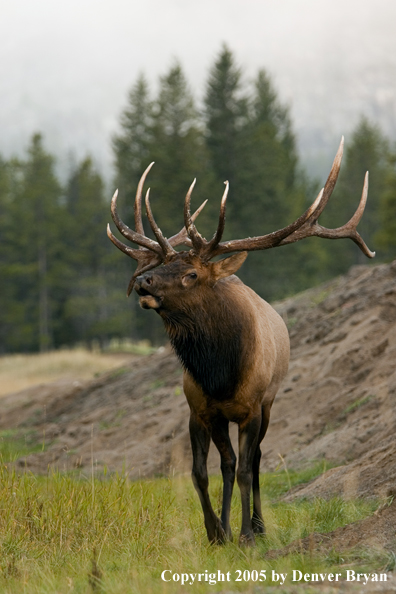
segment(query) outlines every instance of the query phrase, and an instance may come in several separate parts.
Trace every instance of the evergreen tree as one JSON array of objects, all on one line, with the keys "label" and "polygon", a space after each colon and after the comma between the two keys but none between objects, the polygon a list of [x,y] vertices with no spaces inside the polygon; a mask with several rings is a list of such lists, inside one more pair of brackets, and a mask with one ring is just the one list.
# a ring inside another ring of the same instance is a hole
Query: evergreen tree
[{"label": "evergreen tree", "polygon": [[262,70],[257,77],[248,120],[240,134],[236,147],[238,158],[238,166],[235,172],[236,184],[238,192],[234,199],[238,207],[238,234],[258,235],[273,231],[288,222],[293,213],[293,204],[295,188],[297,159],[294,136],[291,130],[291,123],[287,109],[280,105],[268,75]]},{"label": "evergreen tree", "polygon": [[22,170],[21,163],[16,160],[6,162],[0,158],[0,282],[1,286],[0,297],[0,353],[5,353],[9,351],[23,350],[26,344],[32,341],[31,329],[25,318],[25,310],[23,302],[25,291],[24,282],[26,268],[22,259],[19,243],[20,229],[18,223],[18,213],[16,209],[16,196],[20,194],[20,189]]},{"label": "evergreen tree", "polygon": [[228,180],[232,191],[235,185],[235,176],[239,166],[238,157],[238,143],[240,132],[246,124],[248,112],[247,98],[242,95],[242,76],[240,68],[236,66],[234,58],[227,46],[223,45],[221,52],[210,72],[207,87],[205,101],[206,140],[211,162],[211,166],[217,179],[221,182]]},{"label": "evergreen tree", "polygon": [[2,202],[4,217],[2,223],[5,240],[5,251],[2,258],[2,273],[5,277],[3,298],[9,303],[5,322],[7,350],[17,350],[24,351],[40,349],[44,351],[53,346],[54,315],[54,292],[61,273],[59,258],[62,249],[60,227],[63,211],[60,201],[61,189],[54,171],[54,159],[44,150],[40,134],[35,134],[32,138],[26,161],[11,161],[4,170],[6,174],[6,186],[2,193]]},{"label": "evergreen tree", "polygon": [[[153,208],[166,236],[170,236],[179,231],[184,224],[183,211],[184,198],[194,178],[199,176],[194,198],[197,205],[210,196],[211,182],[202,126],[188,85],[180,64],[176,63],[165,76],[161,77],[159,93],[154,105],[155,115],[153,121],[151,154],[152,160],[156,163],[151,180]],[[201,229],[206,213],[202,213],[200,217]]]},{"label": "evergreen tree", "polygon": [[[241,74],[230,51],[225,46],[211,72],[206,96],[207,142],[216,175],[228,178],[231,182],[225,238],[263,235],[286,225],[299,215],[305,209],[307,186],[303,175],[299,173],[296,146],[288,109],[281,105],[268,75],[263,70],[259,72],[252,91],[248,88],[242,93]],[[309,248],[297,246],[286,250],[277,249],[267,253],[252,253],[239,273],[243,280],[267,299],[279,298],[294,291],[295,285],[303,289],[317,273],[316,265],[307,268],[301,267],[301,257]]]},{"label": "evergreen tree", "polygon": [[152,160],[151,150],[152,146],[153,104],[150,98],[148,85],[144,76],[140,75],[129,93],[127,106],[121,114],[120,123],[121,133],[114,136],[112,144],[115,158],[116,180],[116,187],[120,188],[126,213],[131,214],[137,185],[142,173]]},{"label": "evergreen tree", "polygon": [[53,324],[51,294],[51,288],[57,284],[59,272],[57,261],[62,249],[61,238],[58,233],[63,210],[60,204],[61,188],[55,174],[53,157],[44,151],[41,134],[35,134],[28,150],[28,160],[25,165],[25,182],[22,199],[28,203],[32,225],[31,231],[34,249],[34,256],[37,262],[38,288],[38,301],[39,341],[40,351],[44,351],[53,346]]},{"label": "evergreen tree", "polygon": [[396,257],[396,152],[392,152],[389,156],[388,168],[385,179],[385,188],[380,198],[379,211],[380,227],[374,239],[374,245],[378,245],[383,256],[387,259],[392,259]]},{"label": "evergreen tree", "polygon": [[85,158],[70,175],[66,193],[67,208],[69,216],[69,232],[65,239],[68,245],[69,284],[61,315],[64,321],[62,342],[79,341],[89,345],[93,340],[98,340],[104,346],[112,336],[121,337],[125,335],[125,326],[128,320],[128,309],[122,290],[115,287],[114,277],[120,271],[115,254],[106,234],[106,226],[109,219],[109,205],[104,196],[104,185],[100,176],[95,170],[90,158]]},{"label": "evergreen tree", "polygon": [[[138,81],[129,97],[129,106],[125,111],[121,122],[122,134],[113,144],[116,156],[117,170],[121,181],[127,178],[132,179],[131,171],[128,167],[128,159],[132,157],[134,178],[133,195],[136,191],[137,183],[146,166],[153,160],[156,164],[145,187],[151,187],[150,197],[155,218],[166,236],[171,236],[178,232],[184,224],[183,213],[184,198],[191,183],[200,172],[205,171],[200,177],[193,203],[198,205],[209,196],[211,178],[207,171],[208,165],[203,133],[198,114],[184,74],[178,62],[172,66],[167,74],[161,77],[158,96],[148,107],[145,87]],[[154,342],[164,341],[164,333],[161,323],[155,316],[142,317],[136,297],[132,295],[134,314],[134,338],[147,337]],[[134,218],[124,206],[126,201],[122,199],[120,205],[121,217],[127,222]],[[136,122],[144,117],[138,114],[146,114],[144,132],[136,134]],[[205,233],[205,222],[209,219],[208,211],[200,216],[200,227]],[[141,146],[144,157],[139,166],[135,154],[140,155],[140,150]],[[146,233],[151,234],[146,221],[144,221]],[[121,151],[128,143],[133,149]],[[121,199],[124,194],[122,186],[117,182],[120,188]],[[131,195],[130,203],[134,202]],[[128,269],[132,266],[128,262]]]}]

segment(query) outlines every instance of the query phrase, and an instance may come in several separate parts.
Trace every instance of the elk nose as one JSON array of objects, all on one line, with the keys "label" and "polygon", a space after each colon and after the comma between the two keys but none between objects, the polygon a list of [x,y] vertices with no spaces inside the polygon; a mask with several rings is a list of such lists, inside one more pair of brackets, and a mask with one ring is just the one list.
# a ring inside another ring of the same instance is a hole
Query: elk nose
[{"label": "elk nose", "polygon": [[150,290],[149,289],[153,284],[153,278],[151,274],[144,274],[137,277],[135,283],[135,289],[140,295],[140,291]]}]

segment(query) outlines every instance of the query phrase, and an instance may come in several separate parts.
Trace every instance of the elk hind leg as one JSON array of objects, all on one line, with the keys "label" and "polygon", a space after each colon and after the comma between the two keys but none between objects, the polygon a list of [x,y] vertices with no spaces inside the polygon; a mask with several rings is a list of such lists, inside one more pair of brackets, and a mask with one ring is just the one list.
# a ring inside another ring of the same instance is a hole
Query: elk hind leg
[{"label": "elk hind leg", "polygon": [[220,454],[221,460],[221,469],[223,480],[223,494],[221,520],[224,529],[228,539],[232,541],[232,533],[230,525],[230,513],[232,493],[235,480],[236,456],[232,446],[229,434],[229,421],[223,417],[218,417],[212,425],[212,439]]},{"label": "elk hind leg", "polygon": [[250,506],[250,494],[252,489],[253,477],[253,462],[257,447],[261,424],[261,410],[260,414],[252,418],[245,424],[239,427],[239,461],[237,473],[237,481],[241,492],[242,514],[242,524],[239,542],[244,545],[251,546],[255,545],[255,538],[252,525]]},{"label": "elk hind leg", "polygon": [[198,494],[201,504],[204,516],[204,520],[208,538],[211,543],[226,542],[226,534],[223,528],[220,520],[216,515],[212,507],[209,496],[208,489],[209,483],[207,471],[207,459],[209,450],[211,433],[209,429],[192,413],[190,417],[190,422],[189,427],[193,458],[192,478],[194,486]]},{"label": "elk hind leg", "polygon": [[269,422],[269,409],[267,412],[264,406],[262,409],[262,414],[261,425],[256,449],[253,460],[253,480],[252,484],[253,492],[253,505],[252,526],[255,534],[264,535],[265,533],[265,526],[261,508],[260,485],[259,480],[260,468],[261,452],[260,445],[266,433]]}]

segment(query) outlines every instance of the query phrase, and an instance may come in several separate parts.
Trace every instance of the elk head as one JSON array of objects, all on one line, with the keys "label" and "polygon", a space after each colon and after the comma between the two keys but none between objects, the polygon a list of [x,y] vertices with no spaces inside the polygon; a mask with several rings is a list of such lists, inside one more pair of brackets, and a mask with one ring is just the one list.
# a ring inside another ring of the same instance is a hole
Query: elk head
[{"label": "elk head", "polygon": [[[127,239],[138,245],[139,249],[134,249],[124,244],[113,235],[108,224],[107,233],[112,242],[122,251],[137,261],[138,266],[128,286],[127,295],[135,288],[140,297],[140,303],[143,308],[154,309],[160,313],[172,307],[183,307],[181,300],[197,299],[203,287],[214,288],[219,280],[235,273],[243,263],[249,251],[264,250],[289,244],[310,236],[316,236],[330,239],[351,238],[359,247],[367,257],[373,258],[376,253],[370,251],[356,229],[364,211],[368,190],[368,171],[366,174],[360,203],[353,217],[344,225],[336,229],[328,229],[320,225],[318,221],[334,189],[340,169],[344,139],[342,139],[325,185],[311,206],[296,220],[284,228],[266,235],[250,238],[221,242],[225,224],[225,214],[228,186],[227,182],[221,202],[218,226],[213,238],[209,241],[202,237],[195,226],[194,221],[205,205],[206,200],[192,216],[190,210],[191,195],[195,184],[195,179],[185,197],[184,216],[184,227],[179,233],[168,239],[164,236],[155,221],[151,209],[148,189],[145,199],[147,216],[157,242],[145,236],[142,222],[141,201],[143,185],[153,163],[144,172],[138,185],[134,207],[135,231],[131,230],[118,216],[116,205],[118,192],[116,190],[111,203],[111,212],[113,220],[121,234]],[[211,262],[214,257],[233,252],[237,253],[222,260]],[[178,252],[174,248],[183,245],[190,250]],[[154,273],[148,272],[159,267]]]}]

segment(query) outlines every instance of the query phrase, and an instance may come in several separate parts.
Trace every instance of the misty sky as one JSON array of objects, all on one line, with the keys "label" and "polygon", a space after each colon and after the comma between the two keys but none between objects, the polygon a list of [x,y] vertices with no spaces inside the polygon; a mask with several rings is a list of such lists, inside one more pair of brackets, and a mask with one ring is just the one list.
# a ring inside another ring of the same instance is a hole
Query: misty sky
[{"label": "misty sky", "polygon": [[159,75],[167,72],[175,58],[180,60],[197,100],[202,98],[208,70],[225,41],[251,78],[263,67],[271,74],[281,101],[289,105],[303,160],[320,173],[328,168],[328,156],[335,153],[341,134],[348,136],[362,113],[375,120],[392,139],[396,139],[396,0],[124,0],[0,0],[0,153],[6,157],[22,153],[34,131],[43,131],[47,149],[56,154],[62,167],[66,167],[71,154],[80,159],[89,152],[109,178],[111,171],[110,137],[116,129],[121,109],[125,106],[127,93],[139,73],[144,72],[155,90]]}]

